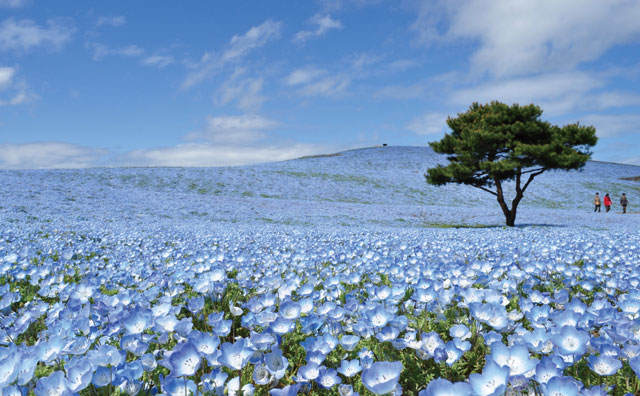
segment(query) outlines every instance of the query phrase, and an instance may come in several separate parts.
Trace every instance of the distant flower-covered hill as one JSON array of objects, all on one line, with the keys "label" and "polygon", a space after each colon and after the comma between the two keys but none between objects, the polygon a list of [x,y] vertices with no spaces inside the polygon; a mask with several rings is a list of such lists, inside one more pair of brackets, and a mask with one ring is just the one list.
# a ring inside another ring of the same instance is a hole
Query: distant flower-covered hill
[{"label": "distant flower-covered hill", "polygon": [[[0,221],[18,224],[29,223],[144,225],[151,227],[221,227],[239,225],[296,225],[314,227],[433,227],[502,225],[502,216],[493,196],[471,187],[460,185],[438,187],[427,185],[423,175],[427,168],[446,163],[446,158],[425,147],[375,147],[301,158],[283,162],[237,167],[195,168],[101,168],[66,170],[0,170]],[[640,175],[640,167],[591,161],[582,171],[548,172],[538,177],[529,188],[519,209],[518,224],[582,225],[604,227],[615,224],[634,225],[637,215],[621,216],[617,205],[620,194],[625,191],[631,203],[630,212],[634,212],[634,203],[640,203],[640,184],[633,179]],[[593,215],[591,203],[595,192],[611,194],[614,203],[613,212]]]}]

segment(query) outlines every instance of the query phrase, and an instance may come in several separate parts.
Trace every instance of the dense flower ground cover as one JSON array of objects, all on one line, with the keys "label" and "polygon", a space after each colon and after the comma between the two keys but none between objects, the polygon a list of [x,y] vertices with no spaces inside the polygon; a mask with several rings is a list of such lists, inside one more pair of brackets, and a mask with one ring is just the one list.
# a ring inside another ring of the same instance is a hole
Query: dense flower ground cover
[{"label": "dense flower ground cover", "polygon": [[588,395],[640,393],[640,238],[637,214],[590,214],[593,188],[617,195],[623,188],[632,202],[638,184],[618,178],[640,175],[640,168],[591,162],[583,173],[545,175],[523,204],[521,221],[527,225],[506,230],[496,205],[482,193],[461,187],[437,189],[425,185],[421,171],[440,160],[421,148],[380,148],[250,167],[202,169],[108,169],[0,172],[0,363],[0,387],[3,395],[140,395],[237,394],[256,395],[331,394],[498,395],[503,394]]}]

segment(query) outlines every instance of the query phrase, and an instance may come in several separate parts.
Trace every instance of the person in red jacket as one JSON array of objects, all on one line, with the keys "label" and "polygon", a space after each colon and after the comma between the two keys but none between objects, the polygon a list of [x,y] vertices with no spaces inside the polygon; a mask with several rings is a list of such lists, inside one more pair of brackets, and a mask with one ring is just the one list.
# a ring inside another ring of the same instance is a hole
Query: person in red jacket
[{"label": "person in red jacket", "polygon": [[612,202],[610,198],[609,193],[606,193],[605,197],[604,198],[604,205],[607,213],[608,211],[609,213],[611,206]]}]

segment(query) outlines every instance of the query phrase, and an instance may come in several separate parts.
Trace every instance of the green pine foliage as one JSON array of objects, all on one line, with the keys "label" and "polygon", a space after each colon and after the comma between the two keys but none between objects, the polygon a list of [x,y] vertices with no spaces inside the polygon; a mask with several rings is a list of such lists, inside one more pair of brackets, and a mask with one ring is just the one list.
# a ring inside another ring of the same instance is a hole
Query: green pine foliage
[{"label": "green pine foliage", "polygon": [[[542,110],[534,104],[523,106],[516,104],[511,106],[495,101],[488,104],[473,103],[465,113],[460,113],[454,118],[449,117],[447,123],[451,130],[439,141],[429,143],[435,152],[448,155],[449,165],[428,169],[425,175],[428,183],[438,186],[453,183],[470,185],[488,192],[495,196],[505,216],[507,226],[514,226],[518,206],[526,189],[536,176],[553,169],[569,171],[582,168],[591,157],[590,148],[596,144],[597,140],[594,127],[581,125],[577,123],[560,127],[541,120]],[[516,193],[510,208],[504,197],[503,181],[516,180]]]}]

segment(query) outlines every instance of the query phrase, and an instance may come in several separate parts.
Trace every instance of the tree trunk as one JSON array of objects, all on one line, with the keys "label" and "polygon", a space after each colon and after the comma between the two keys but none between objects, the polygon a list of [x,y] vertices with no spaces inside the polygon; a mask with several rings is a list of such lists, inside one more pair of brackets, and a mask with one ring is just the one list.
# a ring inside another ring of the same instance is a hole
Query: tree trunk
[{"label": "tree trunk", "polygon": [[515,208],[517,207],[517,203],[512,209],[509,209],[504,198],[503,190],[502,188],[501,181],[495,178],[494,180],[496,187],[496,194],[497,200],[502,210],[506,220],[506,225],[511,227],[515,225],[515,221],[516,213]]}]

